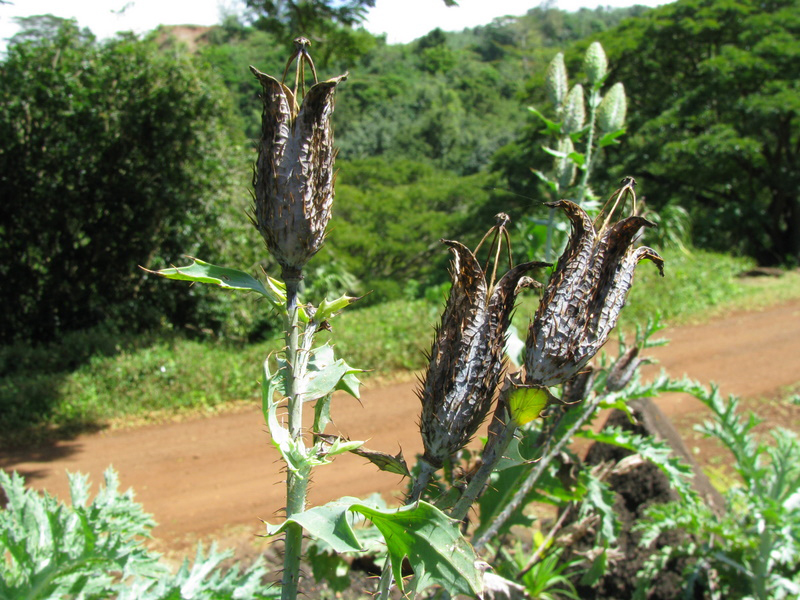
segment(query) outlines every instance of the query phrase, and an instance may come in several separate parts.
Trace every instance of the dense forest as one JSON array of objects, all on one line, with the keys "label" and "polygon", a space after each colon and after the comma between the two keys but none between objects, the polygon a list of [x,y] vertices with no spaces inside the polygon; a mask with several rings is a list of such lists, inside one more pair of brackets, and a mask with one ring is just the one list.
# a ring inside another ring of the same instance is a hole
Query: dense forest
[{"label": "dense forest", "polygon": [[[305,293],[371,292],[366,302],[417,296],[446,281],[448,253],[437,240],[447,236],[474,245],[501,209],[517,223],[540,213],[547,191],[531,170],[549,168],[548,137],[527,107],[553,113],[543,89],[547,64],[562,51],[575,85],[584,79],[581,60],[590,41],[601,40],[609,61],[608,83],[622,82],[628,98],[627,134],[602,152],[594,176],[596,194],[613,189],[623,175],[633,175],[652,215],[687,215],[691,226],[661,218],[662,229],[680,231],[681,243],[746,254],[772,265],[800,263],[800,187],[798,117],[800,110],[800,14],[796,0],[683,0],[652,10],[639,7],[568,12],[541,6],[518,18],[506,18],[457,33],[435,30],[409,44],[393,45],[359,27],[360,13],[315,13],[303,21],[252,0],[245,15],[229,15],[219,27],[196,29],[187,44],[185,31],[164,27],[141,39],[126,34],[102,44],[75,23],[47,16],[26,18],[0,66],[0,262],[3,340],[50,340],[64,332],[103,324],[124,330],[142,330],[158,325],[209,331],[234,338],[256,339],[273,326],[253,305],[198,289],[159,285],[136,267],[176,264],[187,254],[254,272],[276,270],[247,219],[255,142],[260,126],[259,88],[247,66],[281,76],[296,33],[307,34],[320,79],[350,73],[337,95],[334,122],[339,155],[334,218],[326,245],[310,266]],[[516,248],[520,257],[537,253],[537,247]]]}]

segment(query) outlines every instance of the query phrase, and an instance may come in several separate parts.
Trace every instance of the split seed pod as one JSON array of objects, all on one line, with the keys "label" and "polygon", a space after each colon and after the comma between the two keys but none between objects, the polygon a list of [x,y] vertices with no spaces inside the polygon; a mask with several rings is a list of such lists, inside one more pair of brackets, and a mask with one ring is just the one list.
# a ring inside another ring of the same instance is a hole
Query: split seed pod
[{"label": "split seed pod", "polygon": [[483,269],[472,252],[459,242],[443,240],[453,252],[452,272],[453,284],[431,351],[428,369],[418,394],[422,404],[420,427],[424,445],[424,459],[437,468],[458,451],[471,439],[487,415],[502,371],[506,335],[518,290],[526,272],[545,263],[531,262],[521,264],[509,270],[498,282],[493,290],[489,292]]},{"label": "split seed pod", "polygon": [[663,276],[663,259],[649,247],[632,247],[635,236],[642,227],[650,227],[655,225],[642,217],[631,216],[598,233],[586,212],[577,204],[563,200],[546,205],[563,209],[572,223],[572,232],[568,243],[547,286],[530,328],[526,344],[526,383],[541,386],[551,386],[566,382],[578,373],[606,342],[617,321],[631,286],[635,268],[639,261],[646,258],[654,262]]},{"label": "split seed pod", "polygon": [[255,196],[254,223],[264,239],[270,252],[283,268],[284,278],[299,278],[302,268],[320,248],[323,242],[334,196],[334,173],[333,168],[335,156],[331,119],[334,107],[334,93],[337,85],[346,78],[347,74],[313,85],[302,100],[299,108],[294,93],[280,81],[251,67],[252,72],[262,85],[263,95],[262,131],[254,177]]}]

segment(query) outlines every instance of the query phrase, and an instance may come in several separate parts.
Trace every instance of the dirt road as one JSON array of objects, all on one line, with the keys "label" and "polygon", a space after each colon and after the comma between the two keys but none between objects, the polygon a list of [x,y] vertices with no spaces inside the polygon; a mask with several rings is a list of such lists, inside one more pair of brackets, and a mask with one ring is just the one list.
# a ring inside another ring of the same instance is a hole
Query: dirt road
[{"label": "dirt road", "polygon": [[[146,510],[154,514],[159,525],[154,532],[165,548],[185,549],[199,539],[214,537],[237,544],[263,530],[259,519],[274,520],[284,493],[277,453],[270,443],[258,405],[241,411],[188,421],[84,436],[48,447],[0,455],[0,468],[19,471],[36,489],[45,489],[64,499],[67,489],[66,470],[89,473],[95,485],[102,480],[102,473],[109,464],[119,472],[123,487],[132,487]],[[649,351],[661,364],[649,368],[653,373],[663,367],[673,376],[688,375],[705,383],[718,382],[724,392],[752,398],[770,397],[800,380],[800,300],[756,312],[740,312],[705,324],[666,331],[670,345]],[[410,460],[421,448],[417,426],[418,401],[414,394],[415,382],[411,381],[364,390],[362,404],[347,396],[335,396],[332,412],[338,430],[352,439],[369,440],[369,448],[395,453],[401,448]],[[309,501],[314,505],[346,495],[363,497],[378,490],[388,501],[404,487],[399,477],[378,471],[359,457],[347,455],[316,471]],[[693,399],[670,395],[657,400],[666,414],[683,418],[703,408]]]}]

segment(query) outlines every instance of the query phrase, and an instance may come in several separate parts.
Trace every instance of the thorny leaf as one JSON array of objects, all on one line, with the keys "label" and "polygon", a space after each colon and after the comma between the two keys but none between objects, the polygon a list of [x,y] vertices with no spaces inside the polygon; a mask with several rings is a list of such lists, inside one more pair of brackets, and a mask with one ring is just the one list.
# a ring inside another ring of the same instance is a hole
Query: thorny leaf
[{"label": "thorny leaf", "polygon": [[370,450],[362,448],[351,451],[355,454],[365,458],[377,466],[380,470],[400,475],[404,477],[410,477],[410,473],[406,462],[401,451],[395,456],[383,452]]},{"label": "thorny leaf", "polygon": [[473,549],[460,533],[460,522],[449,518],[437,508],[423,501],[393,509],[384,509],[353,497],[344,498],[295,514],[278,526],[267,525],[267,535],[272,536],[279,534],[292,522],[298,523],[314,538],[321,539],[337,552],[363,552],[361,543],[352,527],[351,512],[359,513],[371,521],[383,536],[391,561],[392,570],[398,586],[404,591],[402,564],[407,557],[415,574],[411,587],[414,591],[420,592],[433,585],[438,585],[453,593],[465,594],[474,597],[482,593],[482,579],[478,561]]},{"label": "thorny leaf", "polygon": [[[395,456],[382,452],[360,447],[363,445],[363,441],[352,441],[346,438],[335,435],[320,433],[315,433],[314,437],[317,442],[322,442],[326,455],[330,455],[347,451],[367,459],[378,467],[380,470],[401,475],[405,477],[410,477],[410,473],[401,451]],[[329,450],[333,448],[336,452]]]}]

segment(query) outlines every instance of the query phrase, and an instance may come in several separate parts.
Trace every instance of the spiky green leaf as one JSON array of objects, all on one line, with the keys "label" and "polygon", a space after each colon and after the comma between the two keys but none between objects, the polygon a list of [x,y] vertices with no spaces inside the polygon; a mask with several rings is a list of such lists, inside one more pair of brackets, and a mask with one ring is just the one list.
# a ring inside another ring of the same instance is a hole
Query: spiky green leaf
[{"label": "spiky green leaf", "polygon": [[275,535],[282,532],[290,522],[298,523],[314,537],[321,539],[338,552],[361,552],[362,547],[351,525],[350,512],[357,512],[368,518],[383,535],[390,557],[393,573],[399,587],[404,590],[401,567],[404,559],[408,559],[415,574],[413,589],[418,592],[436,584],[454,594],[461,593],[472,596],[480,595],[482,588],[481,573],[476,565],[477,558],[471,546],[459,533],[460,522],[451,519],[431,504],[423,502],[394,509],[383,509],[368,505],[356,498],[346,497],[339,500],[297,514],[278,526],[267,526],[268,535]]}]

